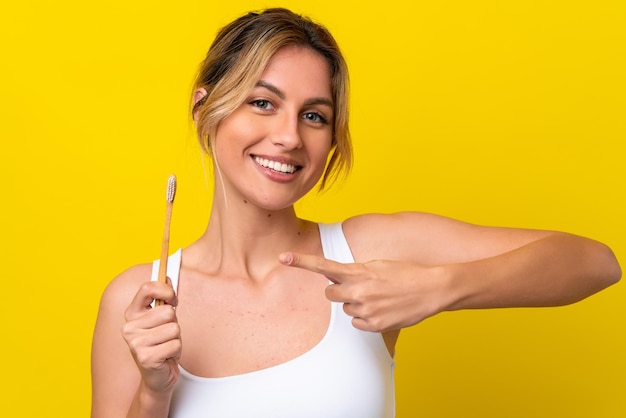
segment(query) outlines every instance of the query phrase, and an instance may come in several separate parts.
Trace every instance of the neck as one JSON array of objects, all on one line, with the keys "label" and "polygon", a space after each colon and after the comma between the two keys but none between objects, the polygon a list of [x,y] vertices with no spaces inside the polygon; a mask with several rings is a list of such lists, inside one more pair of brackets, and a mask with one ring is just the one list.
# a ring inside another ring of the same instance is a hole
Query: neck
[{"label": "neck", "polygon": [[202,236],[188,251],[190,257],[199,270],[212,274],[226,276],[245,277],[256,281],[261,280],[279,266],[278,255],[285,251],[315,251],[319,242],[317,226],[310,222],[297,218],[293,206],[273,211],[262,209],[245,201],[237,202],[229,201],[227,205],[225,201],[216,196],[207,228]]}]

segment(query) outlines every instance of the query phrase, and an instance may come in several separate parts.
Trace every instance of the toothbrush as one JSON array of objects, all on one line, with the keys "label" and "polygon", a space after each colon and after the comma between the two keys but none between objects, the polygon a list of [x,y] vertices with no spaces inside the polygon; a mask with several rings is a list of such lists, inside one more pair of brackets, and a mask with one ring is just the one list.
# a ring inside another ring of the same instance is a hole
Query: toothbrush
[{"label": "toothbrush", "polygon": [[[166,283],[167,264],[169,252],[169,243],[170,227],[173,205],[176,189],[176,176],[172,174],[168,179],[166,194],[166,209],[165,224],[161,249],[160,264],[159,263],[158,280],[159,282]],[[161,300],[155,300],[155,306],[160,306],[165,303]]]}]

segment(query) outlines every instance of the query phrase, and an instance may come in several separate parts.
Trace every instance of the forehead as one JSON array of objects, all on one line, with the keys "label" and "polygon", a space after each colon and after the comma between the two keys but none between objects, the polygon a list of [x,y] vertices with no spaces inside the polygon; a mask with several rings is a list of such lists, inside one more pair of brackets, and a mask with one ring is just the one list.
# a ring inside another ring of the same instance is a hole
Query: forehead
[{"label": "forehead", "polygon": [[321,54],[308,47],[289,46],[280,49],[273,55],[262,75],[260,80],[270,83],[284,92],[286,96],[324,97],[332,100],[331,76],[328,62]]}]

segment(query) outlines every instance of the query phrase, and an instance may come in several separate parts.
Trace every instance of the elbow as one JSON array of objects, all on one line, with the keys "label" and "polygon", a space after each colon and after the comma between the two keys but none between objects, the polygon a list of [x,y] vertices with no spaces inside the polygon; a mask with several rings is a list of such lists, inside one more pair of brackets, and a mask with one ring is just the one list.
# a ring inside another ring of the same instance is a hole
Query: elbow
[{"label": "elbow", "polygon": [[602,244],[602,248],[600,262],[598,265],[602,267],[599,269],[598,280],[601,288],[605,288],[615,284],[622,278],[622,271],[619,263],[613,251],[609,247]]},{"label": "elbow", "polygon": [[615,284],[620,281],[620,280],[622,276],[622,272],[619,264],[616,259],[614,262],[614,267],[610,275],[609,276],[609,285],[611,285]]}]

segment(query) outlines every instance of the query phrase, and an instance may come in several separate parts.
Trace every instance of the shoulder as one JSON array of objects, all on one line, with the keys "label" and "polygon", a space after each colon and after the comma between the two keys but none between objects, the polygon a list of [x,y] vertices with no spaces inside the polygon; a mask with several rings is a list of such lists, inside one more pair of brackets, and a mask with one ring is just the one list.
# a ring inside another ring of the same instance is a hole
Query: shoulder
[{"label": "shoulder", "polygon": [[450,218],[424,212],[407,212],[409,211],[386,214],[374,213],[358,215],[347,219],[343,222],[344,229],[355,230],[365,229],[372,233],[389,231],[389,228],[403,228],[408,224],[416,227],[428,225],[432,225],[433,223],[458,222]]},{"label": "shoulder", "polygon": [[115,346],[116,342],[120,336],[120,331],[122,326],[125,321],[124,317],[126,311],[143,283],[149,282],[151,278],[151,264],[140,264],[132,267],[124,271],[112,280],[103,291],[100,302],[94,332],[93,348],[94,352],[98,352],[103,347]]},{"label": "shoulder", "polygon": [[100,309],[113,309],[117,310],[124,309],[128,306],[142,284],[150,281],[152,272],[152,263],[145,263],[136,265],[127,269],[114,278],[107,286],[103,292],[100,304]]},{"label": "shoulder", "polygon": [[438,215],[420,212],[401,212],[393,214],[369,214],[357,216],[346,220],[343,225],[344,233],[357,262],[379,259],[388,259],[412,261],[427,265],[464,262],[493,256],[516,248],[555,232],[524,229],[477,225]]},{"label": "shoulder", "polygon": [[422,212],[399,212],[391,214],[363,214],[345,220],[342,225],[343,231],[357,261],[385,258],[385,259],[412,258],[411,253],[422,253],[421,248],[432,244],[432,237],[449,228],[449,224],[458,222],[449,218]]},{"label": "shoulder", "polygon": [[428,236],[429,234],[440,233],[449,229],[470,228],[474,225],[439,215],[423,212],[399,212],[390,214],[366,214],[355,216],[344,221],[343,228],[345,233],[357,239],[370,239],[375,238],[395,240],[407,234],[414,237],[418,233],[422,236]]}]

